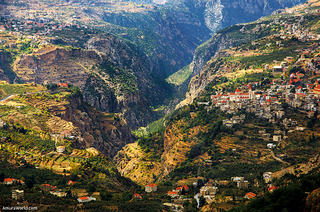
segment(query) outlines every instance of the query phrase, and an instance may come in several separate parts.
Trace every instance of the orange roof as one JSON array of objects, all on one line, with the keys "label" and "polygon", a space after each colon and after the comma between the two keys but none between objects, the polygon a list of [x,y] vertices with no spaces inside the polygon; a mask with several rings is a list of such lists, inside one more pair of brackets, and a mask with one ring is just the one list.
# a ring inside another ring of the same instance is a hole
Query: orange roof
[{"label": "orange roof", "polygon": [[57,83],[58,86],[63,87],[68,87],[68,84],[66,83]]},{"label": "orange roof", "polygon": [[90,199],[86,196],[84,197],[79,197],[80,200],[85,200]]},{"label": "orange roof", "polygon": [[132,195],[135,197],[140,197],[142,195],[135,193],[137,194]]},{"label": "orange roof", "polygon": [[5,177],[4,182],[11,182],[15,180],[14,178],[6,178]]},{"label": "orange roof", "polygon": [[154,187],[158,185],[156,184],[149,184],[146,186],[150,187]]},{"label": "orange roof", "polygon": [[47,186],[51,187],[51,185],[49,184],[42,184],[42,186]]},{"label": "orange roof", "polygon": [[70,185],[71,184],[73,185],[77,182],[74,181],[69,180],[67,184]]},{"label": "orange roof", "polygon": [[249,90],[252,90],[252,87],[250,82],[249,86]]},{"label": "orange roof", "polygon": [[177,192],[175,191],[168,191],[168,194],[177,194]]},{"label": "orange roof", "polygon": [[176,190],[181,190],[183,188],[181,187],[177,187]]},{"label": "orange roof", "polygon": [[240,92],[240,89],[238,88],[234,91],[236,92]]},{"label": "orange roof", "polygon": [[247,193],[246,193],[245,197],[249,198],[250,199],[256,197],[256,194],[255,194],[251,192]]},{"label": "orange roof", "polygon": [[274,186],[270,187],[269,186],[268,190],[271,191],[275,189],[278,189],[278,187]]}]

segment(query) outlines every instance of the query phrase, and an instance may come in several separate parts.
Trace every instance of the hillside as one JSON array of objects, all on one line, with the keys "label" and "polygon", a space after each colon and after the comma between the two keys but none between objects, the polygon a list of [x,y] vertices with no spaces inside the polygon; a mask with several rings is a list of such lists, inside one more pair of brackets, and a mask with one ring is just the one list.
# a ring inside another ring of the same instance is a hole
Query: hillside
[{"label": "hillside", "polygon": [[[120,173],[139,183],[160,182],[164,179],[176,184],[182,180],[195,179],[200,176],[214,183],[218,188],[218,192],[207,200],[207,204],[202,210],[222,208],[227,210],[244,201],[245,193],[251,191],[261,198],[274,183],[281,182],[272,178],[279,178],[289,173],[299,177],[315,172],[319,169],[318,153],[319,143],[319,117],[316,111],[319,107],[319,83],[317,79],[319,75],[319,61],[320,49],[318,43],[318,24],[319,20],[318,7],[306,12],[302,16],[294,17],[290,15],[279,18],[276,24],[272,16],[268,19],[271,32],[256,40],[239,44],[235,47],[219,51],[216,57],[208,61],[201,73],[192,78],[189,87],[189,101],[171,114],[149,126],[150,134],[141,134],[137,143],[128,145],[119,152],[115,159]],[[246,189],[240,189],[229,179],[236,176],[241,176],[248,181],[249,185]],[[271,182],[267,182],[262,175],[266,172],[271,172]],[[304,195],[300,197],[302,201],[300,207],[304,207],[304,200],[308,197]],[[228,186],[221,185],[219,181],[228,181]],[[311,192],[317,187],[309,187],[307,192]],[[153,164],[144,168],[139,164]],[[171,199],[178,201],[176,197]]]},{"label": "hillside", "polygon": [[[50,42],[56,44],[48,44],[49,38],[40,36],[36,33],[27,38],[20,34],[14,35],[7,33],[1,33],[0,36],[2,44],[0,46],[3,57],[1,58],[2,64],[1,68],[3,72],[2,79],[11,82],[47,84],[60,82],[72,84],[79,87],[82,91],[85,100],[101,110],[107,112],[116,113],[123,113],[132,129],[145,125],[156,118],[157,114],[150,109],[150,105],[155,105],[162,104],[165,99],[170,97],[171,89],[165,81],[152,74],[149,70],[150,66],[144,55],[138,52],[134,46],[130,46],[111,35],[105,34],[97,35],[88,31],[79,38],[78,43],[82,43],[80,48],[72,47],[68,40],[68,36],[72,36],[81,31],[76,28],[75,28],[56,33],[67,39],[62,42],[52,38]],[[5,19],[2,23],[8,23]]]},{"label": "hillside", "polygon": [[118,36],[123,40],[129,40],[137,45],[144,54],[148,55],[148,59],[151,63],[151,70],[163,79],[172,74],[191,62],[194,52],[198,45],[210,38],[210,33],[215,32],[220,29],[233,24],[246,22],[255,20],[261,17],[261,15],[269,15],[275,10],[293,6],[294,5],[304,2],[300,0],[289,0],[281,1],[277,0],[259,1],[211,1],[205,0],[197,1],[191,0],[169,1],[111,1],[103,0],[71,2],[58,2],[49,0],[44,2],[28,1],[22,1],[20,0],[13,3],[6,1],[0,6],[4,7],[0,15],[4,17],[13,17],[20,20],[40,22],[46,24],[50,22],[67,23],[80,25],[84,25],[93,29],[98,29]]}]

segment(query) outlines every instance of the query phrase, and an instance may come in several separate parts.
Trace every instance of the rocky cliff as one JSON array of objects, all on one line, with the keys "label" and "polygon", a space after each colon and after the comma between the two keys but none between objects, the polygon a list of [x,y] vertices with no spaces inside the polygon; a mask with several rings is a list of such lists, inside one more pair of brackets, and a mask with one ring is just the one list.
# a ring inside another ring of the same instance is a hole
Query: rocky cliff
[{"label": "rocky cliff", "polygon": [[85,100],[103,111],[114,113],[115,112],[123,113],[127,119],[128,125],[132,128],[137,128],[150,122],[155,119],[155,114],[150,108],[150,104],[163,101],[170,89],[158,79],[152,75],[149,69],[150,66],[145,58],[145,55],[137,53],[133,47],[129,47],[127,44],[111,35],[95,37],[91,38],[86,45],[88,50],[77,48],[63,48],[51,45],[37,49],[31,54],[21,54],[13,64],[13,71],[16,75],[16,80],[25,83],[35,82],[41,84],[64,82],[78,86],[83,91],[83,95]]}]

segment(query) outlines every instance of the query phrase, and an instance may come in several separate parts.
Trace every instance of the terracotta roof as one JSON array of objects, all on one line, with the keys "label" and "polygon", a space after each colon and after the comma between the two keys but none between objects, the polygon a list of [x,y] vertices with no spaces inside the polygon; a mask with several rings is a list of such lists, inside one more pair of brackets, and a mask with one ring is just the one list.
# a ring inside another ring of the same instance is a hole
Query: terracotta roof
[{"label": "terracotta roof", "polygon": [[84,197],[79,197],[80,200],[86,200],[90,198],[86,196]]},{"label": "terracotta roof", "polygon": [[275,186],[271,186],[273,187],[269,187],[268,190],[271,191],[279,188]]},{"label": "terracotta roof", "polygon": [[234,91],[236,92],[240,92],[240,89],[238,88]]},{"label": "terracotta roof", "polygon": [[42,186],[47,186],[51,187],[51,185],[49,184],[42,184]]},{"label": "terracotta roof", "polygon": [[4,182],[11,182],[15,180],[14,178],[6,178],[5,177]]},{"label": "terracotta roof", "polygon": [[249,198],[250,199],[256,197],[256,194],[255,194],[251,192],[247,193],[246,193],[245,197]]},{"label": "terracotta roof", "polygon": [[156,184],[149,184],[146,186],[150,187],[154,187],[158,185]]},{"label": "terracotta roof", "polygon": [[168,191],[168,194],[177,194],[177,192],[175,191]]},{"label": "terracotta roof", "polygon": [[68,87],[68,84],[66,83],[57,83],[58,86],[63,87]]},{"label": "terracotta roof", "polygon": [[135,197],[140,197],[142,195],[135,193],[137,194],[132,195]]}]

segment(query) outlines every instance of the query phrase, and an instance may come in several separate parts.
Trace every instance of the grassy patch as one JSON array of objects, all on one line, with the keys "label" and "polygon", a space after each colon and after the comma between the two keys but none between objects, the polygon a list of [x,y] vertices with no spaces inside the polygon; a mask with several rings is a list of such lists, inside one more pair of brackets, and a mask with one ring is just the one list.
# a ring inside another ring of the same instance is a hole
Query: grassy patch
[{"label": "grassy patch", "polygon": [[183,83],[189,78],[192,73],[192,70],[190,69],[190,65],[188,65],[171,75],[167,78],[166,79],[167,82],[173,84],[177,85],[181,85]]}]

